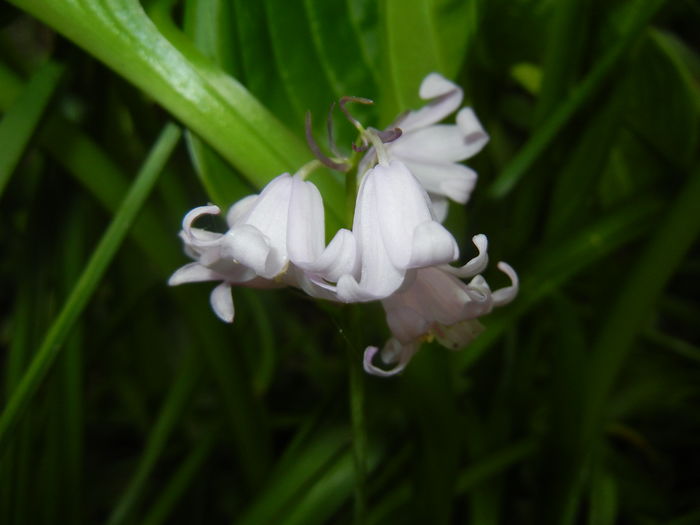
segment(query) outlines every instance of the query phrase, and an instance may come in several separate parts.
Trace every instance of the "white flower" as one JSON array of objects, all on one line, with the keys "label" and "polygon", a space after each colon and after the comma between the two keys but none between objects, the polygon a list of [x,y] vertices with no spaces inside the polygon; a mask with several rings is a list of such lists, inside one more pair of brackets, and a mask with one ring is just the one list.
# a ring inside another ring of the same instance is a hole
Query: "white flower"
[{"label": "white flower", "polygon": [[[479,274],[487,264],[486,237],[478,234],[473,240],[479,251],[478,255],[461,268],[444,266],[419,269],[410,285],[382,301],[392,336],[381,350],[371,345],[365,350],[364,369],[371,374],[386,377],[401,372],[419,348],[422,341],[434,338],[447,348],[458,349],[471,342],[483,329],[477,318],[490,312],[494,307],[506,304],[514,298],[518,290],[518,278],[513,269],[505,263],[499,263],[498,268],[509,276],[512,285],[492,292],[484,278]],[[372,363],[378,351],[384,364],[395,366],[389,370],[383,370]],[[457,277],[473,277],[467,285]]]},{"label": "white flower", "polygon": [[403,284],[410,270],[451,262],[459,256],[458,247],[453,237],[432,215],[429,197],[415,178],[401,162],[394,160],[385,165],[381,163],[368,171],[362,180],[357,197],[352,233],[355,237],[359,265],[355,267],[355,271],[346,273],[340,277],[337,283],[337,294],[339,299],[345,302],[358,302],[383,299],[395,293]]},{"label": "white flower", "polygon": [[186,253],[197,261],[181,267],[170,277],[169,284],[176,285],[188,282],[222,281],[209,296],[212,308],[223,321],[232,322],[234,317],[234,306],[230,291],[231,284],[260,288],[271,288],[289,285],[301,288],[311,295],[334,300],[334,295],[315,282],[336,279],[342,274],[352,272],[356,264],[354,237],[348,230],[340,230],[328,246],[324,249],[324,218],[322,198],[317,188],[299,175],[291,176],[285,173],[272,180],[259,195],[248,196],[231,207],[226,218],[229,229],[224,235],[193,227],[194,221],[204,215],[215,215],[221,211],[214,205],[195,208],[185,216],[181,233]]},{"label": "white flower", "polygon": [[[397,119],[390,128],[399,127],[402,131],[402,136],[385,146],[389,155],[405,164],[431,196],[438,217],[444,219],[447,209],[447,198],[462,204],[467,202],[476,182],[476,173],[471,169],[458,163],[475,155],[482,149],[489,139],[471,108],[463,108],[457,113],[456,124],[437,124],[457,109],[462,102],[463,92],[460,87],[436,73],[428,74],[421,84],[419,92],[421,98],[430,102],[422,108],[408,113]],[[376,160],[376,153],[373,147],[362,160],[359,173],[366,171]]]}]

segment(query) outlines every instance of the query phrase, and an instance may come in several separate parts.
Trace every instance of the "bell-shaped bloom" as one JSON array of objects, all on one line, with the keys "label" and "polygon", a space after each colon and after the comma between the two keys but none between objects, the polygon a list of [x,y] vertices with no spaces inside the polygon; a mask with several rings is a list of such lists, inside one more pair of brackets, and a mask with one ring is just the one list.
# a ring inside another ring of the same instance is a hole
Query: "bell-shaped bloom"
[{"label": "bell-shaped bloom", "polygon": [[311,295],[334,300],[334,295],[315,282],[326,280],[336,280],[340,275],[353,271],[356,264],[354,236],[347,230],[340,230],[328,247],[324,247],[324,216],[321,196],[316,187],[298,175],[292,176],[285,173],[272,180],[259,195],[251,195],[234,204],[227,214],[226,220],[229,230],[225,233],[216,233],[194,227],[194,221],[205,215],[217,215],[221,210],[213,205],[195,208],[185,216],[181,233],[186,253],[196,261],[180,268],[170,277],[169,284],[176,285],[188,282],[222,281],[211,294],[210,301],[215,313],[225,322],[233,322],[234,308],[230,290],[232,285],[260,288],[271,288],[289,285],[299,287]]},{"label": "bell-shaped bloom", "polygon": [[[367,348],[365,352],[364,365],[366,371],[371,374],[386,377],[396,374],[404,369],[423,341],[435,339],[448,348],[457,350],[470,343],[483,329],[477,318],[489,313],[494,307],[506,304],[514,298],[518,290],[518,278],[513,269],[505,263],[499,263],[498,267],[511,279],[511,285],[492,292],[484,277],[475,274],[483,270],[487,261],[486,250],[486,239],[482,234],[473,238],[480,254],[460,268],[444,266],[419,269],[410,285],[382,301],[392,336],[381,350],[373,346]],[[376,366],[373,361],[377,352],[385,365],[394,365],[389,371]],[[473,277],[469,283],[462,282],[458,277]]]},{"label": "bell-shaped bloom", "polygon": [[[438,124],[459,107],[463,98],[463,92],[460,87],[436,73],[430,73],[422,82],[419,92],[421,98],[429,101],[423,108],[409,112],[397,119],[390,127],[402,129],[402,136],[385,146],[389,155],[405,164],[428,192],[434,204],[437,216],[442,219],[447,211],[447,199],[463,204],[467,202],[476,182],[477,175],[472,169],[458,163],[477,154],[490,139],[471,108],[463,108],[457,113],[456,124]],[[368,169],[376,160],[376,152],[372,148],[363,159],[360,168],[360,173]]]},{"label": "bell-shaped bloom", "polygon": [[367,172],[361,182],[357,198],[352,232],[356,242],[358,264],[354,271],[342,275],[337,282],[337,295],[340,300],[346,302],[359,302],[383,299],[391,295],[404,285],[408,272],[415,269],[448,263],[459,257],[459,251],[454,238],[432,215],[429,197],[415,178],[401,162],[394,160],[385,165],[379,164]]}]

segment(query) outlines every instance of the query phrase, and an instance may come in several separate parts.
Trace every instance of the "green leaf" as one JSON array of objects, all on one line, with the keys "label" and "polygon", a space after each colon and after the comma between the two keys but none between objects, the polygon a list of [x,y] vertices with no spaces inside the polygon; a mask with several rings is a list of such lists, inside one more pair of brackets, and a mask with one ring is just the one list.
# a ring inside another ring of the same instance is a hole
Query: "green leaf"
[{"label": "green leaf", "polygon": [[628,118],[634,128],[646,139],[648,146],[662,154],[670,164],[685,169],[691,166],[698,149],[699,116],[697,100],[697,88],[693,87],[693,81],[682,60],[677,56],[668,36],[660,31],[653,31],[637,55],[630,75],[629,104]]},{"label": "green leaf", "polygon": [[186,138],[188,149],[196,172],[212,201],[219,206],[222,210],[226,210],[233,203],[245,196],[256,192],[253,188],[240,178],[221,157],[203,141],[188,131]]},{"label": "green leaf", "polygon": [[0,144],[2,144],[2,155],[0,155],[0,197],[12,173],[23,154],[32,136],[36,131],[40,121],[61,79],[63,72],[63,67],[52,62],[48,62],[37,71],[27,85],[21,95],[7,112],[0,123]]},{"label": "green leaf", "polygon": [[409,2],[402,0],[387,0],[381,4],[380,18],[383,36],[385,80],[381,85],[383,89],[381,101],[381,123],[387,126],[401,112],[421,105],[418,90],[421,82],[427,74],[434,71],[441,72],[445,70],[437,34],[440,28],[436,26],[432,0],[414,0]]},{"label": "green leaf", "polygon": [[508,194],[523,177],[571,119],[602,87],[606,78],[613,70],[615,66],[647,26],[652,17],[666,0],[654,0],[650,2],[645,2],[636,9],[635,15],[623,36],[615,41],[582,81],[536,130],[532,136],[496,179],[489,190],[493,197],[501,198]]},{"label": "green leaf", "polygon": [[157,142],[117,213],[98,245],[58,316],[54,321],[27,369],[0,416],[0,454],[10,437],[10,430],[26,410],[29,402],[48,373],[72,327],[83,310],[129,229],[137,213],[141,208],[154,184],[164,164],[169,157],[180,136],[179,130],[174,125],[168,125]]},{"label": "green leaf", "polygon": [[169,392],[161,408],[158,416],[148,437],[143,454],[131,479],[121,498],[117,502],[107,522],[108,525],[117,525],[125,522],[129,522],[138,503],[143,497],[148,479],[152,472],[167,443],[168,438],[176,425],[182,418],[182,414],[193,395],[195,388],[200,377],[200,366],[201,362],[197,357],[195,346],[190,346],[187,353],[180,366],[179,373],[174,379]]},{"label": "green leaf", "polygon": [[296,169],[307,161],[310,156],[299,139],[293,135],[239,83],[214,66],[188,41],[175,35],[172,43],[159,32],[135,0],[105,0],[95,3],[83,3],[76,0],[14,0],[18,6],[33,14],[90,52],[154,98],[214,147],[255,185],[261,186],[282,172]]}]

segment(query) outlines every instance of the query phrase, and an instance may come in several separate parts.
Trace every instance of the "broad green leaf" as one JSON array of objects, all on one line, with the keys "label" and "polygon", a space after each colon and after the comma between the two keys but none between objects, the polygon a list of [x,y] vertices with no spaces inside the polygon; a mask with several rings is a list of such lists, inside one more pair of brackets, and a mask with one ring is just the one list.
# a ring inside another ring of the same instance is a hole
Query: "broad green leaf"
[{"label": "broad green leaf", "polygon": [[54,0],[15,0],[18,6],[36,16],[90,52],[154,98],[214,147],[255,185],[261,186],[283,171],[294,170],[310,158],[301,141],[292,134],[238,82],[213,65],[184,39],[174,38],[175,44],[162,35],[135,0],[105,0],[93,3],[82,3],[77,0],[64,1]]},{"label": "broad green leaf", "polygon": [[382,125],[387,126],[401,112],[421,105],[418,89],[423,78],[429,73],[435,71],[439,72],[444,71],[444,62],[440,54],[435,15],[432,1],[428,0],[387,0],[381,3],[380,18],[384,52],[383,63],[385,78],[382,83],[381,114]]}]

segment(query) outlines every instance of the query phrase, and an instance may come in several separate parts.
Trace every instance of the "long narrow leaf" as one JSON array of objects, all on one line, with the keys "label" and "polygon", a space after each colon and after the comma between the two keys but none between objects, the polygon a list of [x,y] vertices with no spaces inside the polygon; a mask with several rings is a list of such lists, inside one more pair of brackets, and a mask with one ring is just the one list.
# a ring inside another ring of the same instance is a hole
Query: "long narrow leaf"
[{"label": "long narrow leaf", "polygon": [[179,129],[172,125],[168,125],[157,142],[120,208],[96,249],[58,317],[51,326],[39,349],[0,416],[0,452],[10,436],[10,430],[25,411],[29,402],[49,371],[64,342],[76,320],[83,310],[124,238],[136,215],[141,208],[154,184],[164,164],[169,157],[180,135]]}]

